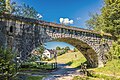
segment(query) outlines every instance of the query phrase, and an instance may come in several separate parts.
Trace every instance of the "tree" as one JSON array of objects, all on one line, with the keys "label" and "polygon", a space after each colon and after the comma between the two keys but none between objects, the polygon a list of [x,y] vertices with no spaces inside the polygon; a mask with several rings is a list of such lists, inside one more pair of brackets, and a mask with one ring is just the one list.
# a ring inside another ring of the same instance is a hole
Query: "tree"
[{"label": "tree", "polygon": [[76,48],[74,48],[74,52],[78,52],[79,50]]},{"label": "tree", "polygon": [[45,49],[46,48],[42,45],[41,44],[38,48],[39,55],[40,61],[42,59],[42,55]]},{"label": "tree", "polygon": [[10,3],[11,0],[0,0],[0,13],[5,13],[3,12],[7,13],[19,16],[23,16],[23,17],[37,19],[41,19],[42,17],[33,7],[29,7],[31,6],[25,4],[21,5],[17,5],[16,2],[12,2]]},{"label": "tree", "polygon": [[10,1],[12,0],[5,0],[6,9],[8,13],[11,13],[12,9],[11,8]]},{"label": "tree", "polygon": [[120,44],[119,46],[117,42],[113,42],[113,45],[110,50],[109,54],[112,54],[112,57],[115,58],[116,56],[116,58],[120,57]]},{"label": "tree", "polygon": [[104,24],[103,23],[104,27],[103,30],[106,32],[111,33],[116,41],[119,37],[120,39],[120,34],[119,36],[120,32],[120,0],[105,0],[105,5],[102,9],[101,12],[103,13],[101,15],[103,16],[103,20]]},{"label": "tree", "polygon": [[57,45],[56,50],[60,50],[62,49],[58,46]]},{"label": "tree", "polygon": [[16,74],[15,65],[15,60],[14,62],[15,58],[15,54],[13,53],[12,52],[10,49],[6,49],[0,48],[0,74],[3,74],[1,75],[0,75],[0,79],[4,80],[8,80],[12,79],[15,75]]},{"label": "tree", "polygon": [[61,48],[61,50],[64,50],[64,48]]},{"label": "tree", "polygon": [[0,13],[11,13],[12,10],[11,9],[10,0],[0,0]]},{"label": "tree", "polygon": [[2,12],[6,11],[6,9],[5,0],[0,0],[0,13],[4,13]]},{"label": "tree", "polygon": [[[31,55],[28,59],[29,63],[31,61],[37,61],[38,59],[41,60],[42,58],[43,53],[45,49],[46,48],[42,45],[39,46],[39,47],[34,50],[36,53]],[[35,52],[33,52],[33,53],[34,53]]]},{"label": "tree", "polygon": [[43,45],[40,45],[38,48],[39,53],[42,54],[44,52],[45,48]]},{"label": "tree", "polygon": [[91,27],[95,30],[99,30],[97,31],[102,30],[105,32],[110,33],[113,35],[114,40],[118,40],[120,37],[119,33],[120,35],[120,0],[104,0],[104,4],[105,3],[101,10],[101,14],[97,15],[94,15],[90,18],[91,19],[86,22],[87,26],[91,28]]},{"label": "tree", "polygon": [[99,14],[95,13],[97,14],[94,14],[90,13],[90,17],[92,17],[90,19],[86,21],[86,26],[89,28],[87,29],[93,30],[91,29],[96,29],[100,26],[99,23],[100,23],[99,18]]},{"label": "tree", "polygon": [[70,49],[68,45],[66,48],[65,46],[65,51],[71,50]]},{"label": "tree", "polygon": [[24,17],[37,19],[38,17],[37,16],[38,12],[32,7],[28,6],[30,5],[23,4],[22,7],[22,11],[19,13],[23,13],[19,16],[24,16]]},{"label": "tree", "polygon": [[27,18],[40,19],[42,17],[34,8],[29,6],[29,5],[24,4],[20,6],[15,3],[14,1],[11,5],[12,7],[12,14],[19,16],[22,16]]}]

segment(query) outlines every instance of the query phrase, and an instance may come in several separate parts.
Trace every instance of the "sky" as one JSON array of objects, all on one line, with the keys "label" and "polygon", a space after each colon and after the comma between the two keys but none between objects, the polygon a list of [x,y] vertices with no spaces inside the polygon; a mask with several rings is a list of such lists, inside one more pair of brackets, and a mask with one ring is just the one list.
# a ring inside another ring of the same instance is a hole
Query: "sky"
[{"label": "sky", "polygon": [[[23,3],[24,3],[30,6],[35,8],[39,13],[40,15],[41,13],[42,17],[41,19],[49,22],[62,23],[66,24],[67,25],[73,26],[81,28],[86,28],[85,23],[86,20],[89,20],[90,17],[89,16],[90,13],[100,13],[100,10],[103,4],[103,0],[10,0],[13,1],[17,2],[18,5],[22,4]],[[57,44],[67,46],[67,44],[63,43],[58,43],[57,41]],[[52,43],[50,42],[48,46],[49,46],[53,45],[54,47],[53,43],[55,44],[55,42]],[[47,47],[50,48],[52,47]]]},{"label": "sky", "polygon": [[69,46],[71,50],[74,50],[74,46],[71,45],[64,42],[59,42],[53,41],[55,42],[49,42],[45,43],[45,47],[49,49],[56,49],[57,45],[58,46],[62,48],[66,48],[64,47]]}]

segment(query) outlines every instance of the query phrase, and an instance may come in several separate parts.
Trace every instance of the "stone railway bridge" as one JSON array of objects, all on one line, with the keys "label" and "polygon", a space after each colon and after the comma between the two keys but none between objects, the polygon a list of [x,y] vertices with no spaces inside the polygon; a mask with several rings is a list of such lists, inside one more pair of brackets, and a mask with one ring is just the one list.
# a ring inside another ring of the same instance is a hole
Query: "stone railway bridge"
[{"label": "stone railway bridge", "polygon": [[[104,58],[104,53],[108,52],[112,42],[111,35],[105,32],[103,36],[99,35],[102,33],[91,30],[84,29],[68,26],[63,25],[44,21],[21,17],[19,16],[15,16],[7,14],[3,14],[1,15],[0,16],[0,45],[3,45],[1,46],[12,48],[12,50],[18,52],[18,54],[22,56],[21,59],[26,59],[31,51],[35,48],[44,43],[51,41],[60,41],[68,43],[72,45],[78,49],[84,56],[87,60],[88,64],[92,67],[100,67],[104,66],[104,62],[105,56]],[[100,41],[104,39],[104,43]]]}]

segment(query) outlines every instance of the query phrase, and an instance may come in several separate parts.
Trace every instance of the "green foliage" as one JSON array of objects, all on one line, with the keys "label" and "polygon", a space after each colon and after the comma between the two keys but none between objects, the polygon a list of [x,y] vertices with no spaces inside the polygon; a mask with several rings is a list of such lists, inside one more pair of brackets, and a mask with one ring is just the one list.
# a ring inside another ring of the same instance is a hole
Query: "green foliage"
[{"label": "green foliage", "polygon": [[0,0],[0,13],[2,13],[6,11],[6,9],[5,0]]},{"label": "green foliage", "polygon": [[15,67],[16,66],[14,60],[15,54],[13,53],[12,52],[10,49],[6,49],[0,48],[0,79],[7,80],[10,78],[14,78],[12,77],[15,76],[16,72]]},{"label": "green foliage", "polygon": [[15,3],[13,3],[12,6],[12,14],[19,16],[24,16],[22,17],[30,18],[39,19],[38,13],[34,8],[29,6],[29,5],[24,4],[20,6],[19,6]]},{"label": "green foliage", "polygon": [[95,72],[100,73],[109,74],[113,75],[118,76],[120,75],[120,60],[118,59],[113,59],[112,61],[108,61],[105,66],[106,67],[96,68],[94,70]]},{"label": "green foliage", "polygon": [[93,29],[98,31],[102,29],[104,31],[108,33],[111,33],[113,36],[114,40],[116,40],[120,38],[120,34],[119,36],[120,32],[120,0],[104,0],[105,3],[101,10],[101,14],[97,15],[99,14],[92,15],[92,17],[86,22],[87,26]]},{"label": "green foliage", "polygon": [[42,60],[42,55],[45,49],[46,48],[42,45],[39,46],[39,47],[34,50],[38,53],[31,55],[33,56],[29,57],[28,61],[38,61]]},{"label": "green foliage", "polygon": [[24,68],[36,68],[37,67],[37,63],[33,62],[25,62],[21,64],[21,67]]},{"label": "green foliage", "polygon": [[40,45],[38,48],[39,53],[42,54],[44,52],[45,48],[43,45]]},{"label": "green foliage", "polygon": [[5,2],[7,13],[11,13],[11,10],[12,12],[10,1],[12,0],[5,0]]},{"label": "green foliage", "polygon": [[27,80],[42,80],[43,76],[29,76],[28,75]]},{"label": "green foliage", "polygon": [[29,62],[40,61],[40,56],[34,55],[33,55],[26,60]]},{"label": "green foliage", "polygon": [[79,50],[76,48],[74,48],[74,52],[78,52]]},{"label": "green foliage", "polygon": [[113,44],[110,50],[110,53],[113,57],[114,59],[116,55],[116,58],[120,57],[120,46],[117,42],[113,42]]},{"label": "green foliage", "polygon": [[42,16],[39,14],[38,13],[34,8],[29,6],[29,5],[24,4],[20,5],[17,5],[16,2],[14,2],[10,3],[10,0],[0,0],[0,13],[4,13],[7,12],[7,13],[19,16],[22,16],[27,18],[40,19]]},{"label": "green foliage", "polygon": [[10,2],[12,0],[0,0],[0,13],[6,13],[11,14],[13,11],[13,5],[14,1],[11,5]]},{"label": "green foliage", "polygon": [[108,76],[103,74],[92,74],[90,77],[102,79],[107,80],[120,80],[120,79],[112,76]]},{"label": "green foliage", "polygon": [[[74,68],[78,67],[81,68],[79,67],[81,65],[81,63],[83,63],[86,62],[86,58],[82,54],[82,53],[79,52],[70,52],[70,53],[66,53],[62,55],[57,57],[57,63],[63,63],[66,64]],[[51,62],[54,62],[54,60],[52,60]],[[76,53],[76,56],[75,56]],[[76,57],[76,56],[78,56]]]},{"label": "green foliage", "polygon": [[37,69],[35,70],[40,69],[46,69],[47,70],[54,69],[53,65],[55,64],[53,63],[49,63],[39,62],[41,63],[33,62],[25,62],[21,64],[21,70],[25,70],[24,69],[28,70],[35,69],[33,70]]},{"label": "green foliage", "polygon": [[98,74],[92,73],[91,76],[86,76],[82,77],[80,76],[76,76],[71,80],[120,80],[120,78],[117,78],[113,76],[109,76],[102,74]]},{"label": "green foliage", "polygon": [[68,45],[66,48],[65,46],[65,51],[71,50],[70,49]]},{"label": "green foliage", "polygon": [[105,6],[101,9],[103,10],[101,10],[104,22],[103,24],[104,26],[103,30],[110,33],[114,36],[114,40],[116,37],[117,39],[120,38],[119,33],[120,35],[120,18],[119,20],[120,16],[120,1],[118,0],[105,0]]},{"label": "green foliage", "polygon": [[80,68],[81,63],[85,63],[86,61],[87,60],[83,57],[85,56],[81,57],[80,59],[74,60],[71,61],[67,63],[68,65],[73,67],[76,68]]},{"label": "green foliage", "polygon": [[95,13],[97,14],[92,14],[91,12],[90,16],[91,18],[90,19],[86,21],[86,25],[88,28],[89,29],[96,29],[96,25],[97,27],[97,29],[100,25],[100,23],[99,18],[100,18],[99,14]]},{"label": "green foliage", "polygon": [[62,49],[58,46],[57,45],[56,50],[60,50]]}]

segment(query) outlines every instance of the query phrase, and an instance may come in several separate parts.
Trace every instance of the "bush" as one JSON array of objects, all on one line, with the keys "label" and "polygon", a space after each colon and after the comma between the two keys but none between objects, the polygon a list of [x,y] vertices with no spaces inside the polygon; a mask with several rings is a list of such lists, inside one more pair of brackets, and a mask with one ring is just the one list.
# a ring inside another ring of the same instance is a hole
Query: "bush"
[{"label": "bush", "polygon": [[[7,80],[10,78],[13,78],[16,74],[16,70],[15,66],[16,68],[15,62],[14,58],[15,60],[15,54],[11,52],[13,51],[10,49],[6,49],[0,48],[0,79]],[[2,74],[2,75],[1,76],[1,74]]]},{"label": "bush", "polygon": [[35,62],[25,62],[21,64],[21,69],[49,69],[47,70],[52,69],[53,69],[53,63],[47,64],[49,63],[45,64],[47,63],[42,63],[38,64]]},{"label": "bush", "polygon": [[110,50],[109,54],[111,54],[113,59],[119,58],[120,54],[120,44],[117,43],[119,42],[113,42],[113,45]]},{"label": "bush", "polygon": [[21,64],[21,68],[36,68],[37,67],[37,63],[33,62],[25,62]]}]

